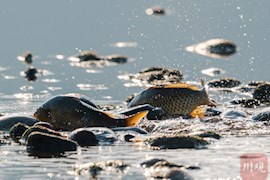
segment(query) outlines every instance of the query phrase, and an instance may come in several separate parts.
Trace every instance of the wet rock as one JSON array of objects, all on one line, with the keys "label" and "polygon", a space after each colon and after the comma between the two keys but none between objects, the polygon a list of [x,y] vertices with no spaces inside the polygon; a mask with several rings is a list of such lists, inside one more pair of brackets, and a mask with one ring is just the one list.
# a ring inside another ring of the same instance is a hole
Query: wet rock
[{"label": "wet rock", "polygon": [[183,77],[182,73],[176,69],[167,69],[163,67],[150,67],[152,68],[147,68],[140,71],[139,73],[135,74],[129,74],[118,76],[118,78],[131,81],[137,85],[138,86],[145,86],[154,85],[167,84],[178,83],[182,81]]},{"label": "wet rock", "polygon": [[248,83],[248,86],[255,87],[259,86],[259,85],[267,83],[268,82],[262,81],[252,81]]},{"label": "wet rock", "polygon": [[98,144],[98,141],[94,133],[89,130],[86,129],[88,128],[79,128],[81,129],[77,129],[73,131],[69,134],[69,139],[73,140],[74,141],[75,141],[82,147],[94,146]]},{"label": "wet rock", "polygon": [[253,96],[254,99],[258,100],[263,103],[269,103],[270,101],[270,83],[262,83],[264,84],[260,84],[259,87],[258,85],[254,91]]},{"label": "wet rock", "polygon": [[173,149],[186,148],[199,149],[204,148],[209,144],[208,141],[196,136],[186,136],[178,135],[175,135],[171,136],[164,136],[151,138],[146,140],[150,145],[152,147],[160,149]]},{"label": "wet rock", "polygon": [[192,52],[209,57],[214,58],[227,58],[232,55],[236,53],[237,49],[235,44],[231,41],[224,39],[213,39],[209,40],[196,44],[186,47],[186,50],[190,52]]},{"label": "wet rock", "polygon": [[104,161],[93,163],[94,162],[84,164],[74,169],[75,173],[76,174],[80,175],[91,174],[89,175],[93,178],[97,178],[101,171],[107,171],[113,173],[124,173],[130,166],[130,165],[120,160],[107,160],[109,161]]},{"label": "wet rock", "polygon": [[148,132],[143,129],[139,127],[119,127],[115,128],[110,128],[115,132],[120,132],[118,131],[123,132],[134,132],[140,134],[149,134]]},{"label": "wet rock", "polygon": [[156,7],[147,8],[145,11],[147,15],[165,15],[165,9],[163,9],[163,8],[159,6],[154,6]]},{"label": "wet rock", "polygon": [[33,60],[33,56],[31,52],[26,52],[22,55],[17,57],[18,59],[18,60],[22,61],[27,64],[29,65],[32,64]]},{"label": "wet rock", "polygon": [[228,110],[222,113],[222,117],[225,118],[234,119],[241,118],[245,118],[247,117],[247,113],[236,109],[232,109],[234,110]]},{"label": "wet rock", "polygon": [[21,138],[20,142],[22,143],[27,142],[28,139],[31,134],[31,133],[36,132],[45,133],[49,135],[60,136],[58,137],[63,137],[63,136],[60,132],[52,130],[52,129],[47,128],[43,126],[35,125],[36,126],[32,126],[30,127],[26,130],[24,132],[21,137]]},{"label": "wet rock", "polygon": [[206,75],[210,76],[214,77],[212,76],[217,76],[225,73],[226,72],[222,69],[218,68],[208,68],[210,69],[206,69],[201,71],[203,73],[201,74],[206,74]]},{"label": "wet rock", "polygon": [[96,52],[92,51],[85,50],[87,51],[83,51],[78,54],[73,56],[69,58],[70,60],[76,62],[91,61],[95,61],[102,60],[101,56],[99,56]]},{"label": "wet rock", "polygon": [[76,151],[77,147],[77,146],[76,142],[61,137],[39,132],[33,132],[29,135],[27,143],[27,151],[30,156],[42,157],[51,157],[60,156],[64,154],[65,152],[70,151]]},{"label": "wet rock", "polygon": [[209,138],[220,139],[222,136],[219,134],[212,131],[204,131],[206,132],[202,132],[191,134],[194,135],[195,135],[202,138]]},{"label": "wet rock", "polygon": [[0,138],[0,146],[5,145],[10,145],[11,143],[11,142],[5,139]]},{"label": "wet rock", "polygon": [[128,57],[120,55],[116,55],[102,56],[98,55],[96,52],[90,51],[83,51],[78,54],[70,57],[68,59],[72,62],[71,65],[82,67],[87,67],[85,68],[92,67],[101,67],[110,65],[112,63],[123,64],[127,62],[128,61]]},{"label": "wet rock", "polygon": [[54,129],[52,125],[50,123],[46,122],[38,122],[33,125],[35,126],[42,126],[53,130]]},{"label": "wet rock", "polygon": [[105,56],[105,59],[111,62],[118,63],[118,64],[122,64],[127,63],[128,59],[128,57],[120,55],[108,55],[110,56]]},{"label": "wet rock", "polygon": [[10,135],[11,139],[15,141],[15,142],[19,142],[19,138],[20,140],[23,134],[23,133],[30,127],[22,123],[18,123],[13,126],[12,127],[10,130]]},{"label": "wet rock", "polygon": [[37,69],[33,67],[30,67],[24,71],[25,76],[24,77],[29,81],[35,81],[37,78],[38,70]]},{"label": "wet rock", "polygon": [[146,168],[146,175],[153,178],[170,179],[191,179],[191,177],[184,171],[182,170],[187,169],[199,169],[199,167],[197,166],[187,166],[174,164],[167,161],[163,159],[151,159],[141,163],[141,167]]},{"label": "wet rock", "polygon": [[232,88],[240,85],[241,83],[240,81],[235,79],[229,78],[225,78],[223,79],[219,79],[213,80],[208,82],[207,85],[211,88]]},{"label": "wet rock", "polygon": [[19,116],[16,115],[12,116],[4,116],[0,117],[0,130],[10,130],[11,127],[20,122],[26,125],[31,126],[35,124],[35,123],[39,121],[35,118],[28,116]]},{"label": "wet rock", "polygon": [[125,135],[124,136],[124,140],[127,142],[132,142],[131,139],[135,138],[135,136],[131,134],[127,134]]},{"label": "wet rock", "polygon": [[208,117],[217,116],[221,114],[223,112],[217,109],[212,107],[209,107],[205,109],[205,116]]},{"label": "wet rock", "polygon": [[231,104],[237,105],[241,105],[242,107],[249,108],[255,108],[261,105],[261,102],[259,100],[253,99],[238,99],[230,101]]},{"label": "wet rock", "polygon": [[254,114],[253,113],[252,119],[255,121],[268,121],[269,123],[270,119],[270,108],[268,108],[261,110],[261,111]]},{"label": "wet rock", "polygon": [[96,137],[100,144],[111,144],[118,140],[117,136],[116,135],[112,130],[108,128],[97,127],[95,128],[85,128],[85,129],[90,131],[94,133]]}]

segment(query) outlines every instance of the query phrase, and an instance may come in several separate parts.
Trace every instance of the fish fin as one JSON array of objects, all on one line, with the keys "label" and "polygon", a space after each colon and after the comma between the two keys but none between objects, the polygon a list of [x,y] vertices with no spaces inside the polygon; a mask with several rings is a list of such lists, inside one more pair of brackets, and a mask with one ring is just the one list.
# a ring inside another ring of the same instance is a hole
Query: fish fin
[{"label": "fish fin", "polygon": [[143,111],[141,112],[140,112],[132,116],[127,118],[126,121],[126,125],[129,126],[133,126],[140,120],[147,115],[149,111]]},{"label": "fish fin", "polygon": [[102,111],[102,113],[106,114],[108,117],[115,119],[118,118],[116,116],[110,113]]},{"label": "fish fin", "polygon": [[188,84],[182,83],[179,83],[175,84],[169,84],[169,85],[155,86],[150,88],[186,88],[194,90],[198,90],[200,89],[196,86]]},{"label": "fish fin", "polygon": [[205,88],[205,83],[204,79],[200,79],[201,83],[201,85],[203,88],[204,90]]},{"label": "fish fin", "polygon": [[205,108],[201,106],[198,106],[197,108],[190,113],[188,114],[193,118],[201,118],[205,117]]}]

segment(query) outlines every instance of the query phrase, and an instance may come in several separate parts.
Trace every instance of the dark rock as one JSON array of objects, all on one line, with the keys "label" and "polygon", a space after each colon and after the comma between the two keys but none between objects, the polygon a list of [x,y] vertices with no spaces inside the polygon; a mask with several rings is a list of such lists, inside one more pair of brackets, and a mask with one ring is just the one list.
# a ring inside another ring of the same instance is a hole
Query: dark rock
[{"label": "dark rock", "polygon": [[127,63],[128,59],[128,57],[120,55],[108,55],[110,56],[105,56],[105,59],[111,62],[118,63],[118,64],[122,64]]},{"label": "dark rock", "polygon": [[248,86],[256,87],[262,84],[265,84],[267,82],[263,81],[252,81],[248,83]]},{"label": "dark rock", "polygon": [[35,123],[39,121],[35,118],[28,116],[18,116],[14,115],[16,116],[4,116],[0,117],[0,130],[10,130],[11,127],[20,122],[26,125],[31,126],[35,124]]},{"label": "dark rock", "polygon": [[241,83],[240,81],[235,79],[229,78],[225,78],[223,79],[218,79],[210,81],[207,83],[210,88],[232,88],[240,85]]},{"label": "dark rock", "polygon": [[86,61],[94,61],[103,59],[96,53],[97,52],[91,51],[85,50],[87,51],[83,51],[76,55],[74,57],[78,59],[77,61],[81,61],[79,62]]},{"label": "dark rock", "polygon": [[270,109],[268,108],[262,110],[261,111],[254,114],[253,113],[252,119],[255,121],[270,121]]},{"label": "dark rock", "polygon": [[10,130],[10,137],[16,142],[18,142],[20,138],[21,138],[23,134],[23,133],[30,127],[22,123],[18,123],[13,126],[12,127]]},{"label": "dark rock", "polygon": [[200,133],[196,134],[193,134],[197,136],[198,136],[202,138],[209,138],[220,139],[222,136],[219,134],[211,131],[208,131]]},{"label": "dark rock", "polygon": [[41,126],[51,129],[53,129],[53,127],[50,123],[46,122],[38,122],[33,125],[35,126]]},{"label": "dark rock", "polygon": [[86,128],[79,128],[81,129],[77,129],[73,131],[69,134],[69,139],[70,139],[77,142],[81,147],[83,147],[94,146],[98,144],[98,141],[94,133],[89,130]]},{"label": "dark rock", "polygon": [[24,71],[25,75],[24,77],[29,81],[35,81],[37,78],[38,70],[37,69],[33,67],[29,67],[28,69]]},{"label": "dark rock", "polygon": [[74,169],[75,173],[80,175],[85,173],[86,172],[90,173],[91,177],[93,178],[97,178],[97,175],[102,171],[108,171],[112,173],[123,173],[130,165],[125,163],[125,162],[118,160],[109,160],[107,161],[103,161],[94,163],[90,163],[84,164],[78,168],[76,168]]},{"label": "dark rock", "polygon": [[143,168],[148,168],[152,166],[158,162],[168,162],[164,159],[155,158],[151,159],[145,161],[140,164]]},{"label": "dark rock", "polygon": [[236,109],[232,109],[234,110],[228,110],[222,113],[222,116],[223,118],[236,119],[240,117],[242,118],[246,118],[247,117],[247,113]]},{"label": "dark rock", "polygon": [[264,103],[269,103],[270,101],[270,83],[265,83],[263,84],[262,84],[256,87],[255,91],[253,93],[253,98],[260,101]]},{"label": "dark rock", "polygon": [[190,52],[194,52],[195,53],[213,58],[227,58],[232,55],[236,53],[237,49],[236,45],[232,42],[228,40],[224,39],[212,39],[210,40],[209,40],[199,43],[186,47],[186,50]]},{"label": "dark rock", "polygon": [[215,108],[209,107],[205,109],[205,116],[208,117],[217,116],[221,114],[223,112]]},{"label": "dark rock", "polygon": [[131,134],[127,134],[125,135],[124,136],[124,140],[127,142],[132,142],[131,139],[133,139],[135,136]]},{"label": "dark rock", "polygon": [[156,6],[155,7],[149,8],[145,10],[146,14],[149,15],[165,15],[165,9],[161,8],[163,7]]},{"label": "dark rock", "polygon": [[5,139],[0,138],[0,146],[5,145],[10,145],[11,143],[11,142]]},{"label": "dark rock", "polygon": [[116,135],[112,130],[108,128],[98,127],[96,127],[91,128],[85,128],[85,129],[90,131],[94,133],[96,137],[100,144],[111,144],[118,140],[117,136]]},{"label": "dark rock", "polygon": [[76,151],[77,147],[77,146],[76,142],[61,137],[48,134],[39,132],[33,132],[29,135],[27,145],[27,151],[30,156],[43,157],[41,158],[48,157],[62,156],[65,152],[70,151]]},{"label": "dark rock", "polygon": [[33,60],[33,56],[31,52],[25,52],[24,54],[18,57],[19,60],[24,62],[25,63],[29,65],[32,64]]},{"label": "dark rock", "polygon": [[205,74],[209,76],[217,76],[225,73],[226,72],[222,69],[218,68],[208,68],[210,69],[205,69],[201,71],[204,75]]},{"label": "dark rock", "polygon": [[115,132],[123,131],[126,132],[124,131],[134,132],[140,134],[148,134],[148,132],[143,129],[139,127],[119,127],[115,128],[110,128]]},{"label": "dark rock", "polygon": [[253,99],[238,99],[230,101],[231,104],[237,105],[241,105],[242,107],[249,108],[255,108],[261,105],[261,102],[259,100]]},{"label": "dark rock", "polygon": [[176,135],[172,136],[164,136],[151,138],[146,140],[150,145],[152,147],[156,147],[159,149],[174,149],[185,148],[189,148],[198,149],[205,148],[205,146],[209,144],[208,141],[207,141],[202,138],[194,136],[189,136]]},{"label": "dark rock", "polygon": [[42,126],[37,125],[33,126],[27,129],[23,134],[20,141],[21,142],[23,143],[25,141],[26,143],[31,133],[36,132],[44,133],[50,135],[58,136],[59,137],[63,137],[61,133],[58,132],[51,129],[47,128],[43,126]]}]

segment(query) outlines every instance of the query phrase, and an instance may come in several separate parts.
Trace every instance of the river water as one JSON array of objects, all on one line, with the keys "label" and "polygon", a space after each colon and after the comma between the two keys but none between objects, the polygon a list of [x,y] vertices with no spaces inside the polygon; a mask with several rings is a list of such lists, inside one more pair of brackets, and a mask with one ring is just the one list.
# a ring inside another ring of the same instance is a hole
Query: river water
[{"label": "river water", "polygon": [[[183,72],[185,81],[197,81],[203,77],[206,81],[216,78],[229,77],[238,79],[244,84],[251,81],[270,81],[268,44],[270,39],[270,28],[269,13],[270,1],[264,0],[257,1],[235,0],[224,1],[220,0],[212,1],[185,0],[179,1],[168,0],[164,1],[101,0],[96,2],[64,0],[40,2],[32,0],[22,2],[18,1],[1,2],[0,11],[0,21],[1,25],[0,40],[1,44],[0,55],[0,113],[7,115],[14,114],[20,114],[31,115],[42,102],[55,95],[74,92],[89,96],[96,104],[121,104],[128,95],[141,91],[142,87],[129,87],[124,80],[119,79],[118,76],[127,73],[135,73],[144,68],[155,66],[163,66],[167,68],[175,68]],[[0,179],[26,179],[30,178],[37,179],[88,179],[88,176],[77,176],[72,173],[73,167],[84,163],[110,159],[120,159],[132,165],[125,174],[104,173],[99,176],[104,179],[116,178],[129,179],[145,179],[144,171],[138,165],[148,157],[161,157],[178,164],[198,164],[202,169],[187,172],[195,179],[240,179],[240,156],[244,153],[261,153],[269,156],[270,145],[268,139],[268,128],[257,124],[255,130],[251,131],[240,137],[230,136],[214,142],[206,149],[198,150],[172,150],[154,151],[144,147],[122,143],[112,146],[93,147],[63,158],[37,159],[27,156],[24,146],[19,146],[15,144],[0,147],[1,171]],[[237,45],[238,50],[236,54],[227,59],[214,59],[185,51],[185,47],[214,38],[223,38],[231,40]],[[99,68],[86,68],[74,66],[67,58],[84,50],[93,50],[102,55],[119,54],[130,58],[129,63]],[[23,76],[23,72],[29,67],[16,58],[26,51],[31,51],[35,57],[32,65],[42,73],[36,80],[29,82]],[[224,103],[240,95],[219,93],[208,91],[224,108]],[[213,67],[225,69],[226,73],[216,77],[211,77],[201,73],[201,70]],[[162,6],[167,14],[158,16],[150,16],[145,13],[146,9],[155,6]],[[117,46],[116,42],[129,42],[128,46],[122,47]],[[196,121],[190,125],[204,126]],[[167,120],[173,125],[180,122]],[[240,120],[243,124],[250,117]],[[160,130],[165,130],[161,123]],[[253,113],[255,110],[246,109]]]}]

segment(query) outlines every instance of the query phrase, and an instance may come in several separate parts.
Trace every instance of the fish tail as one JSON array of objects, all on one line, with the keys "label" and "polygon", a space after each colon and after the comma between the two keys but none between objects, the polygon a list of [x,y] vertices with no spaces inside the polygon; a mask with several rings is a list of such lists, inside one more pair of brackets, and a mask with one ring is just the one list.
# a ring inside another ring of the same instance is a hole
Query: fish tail
[{"label": "fish tail", "polygon": [[133,126],[144,117],[148,114],[149,111],[143,111],[138,113],[134,115],[133,115],[130,117],[126,118],[126,126]]}]

